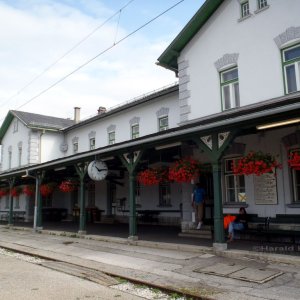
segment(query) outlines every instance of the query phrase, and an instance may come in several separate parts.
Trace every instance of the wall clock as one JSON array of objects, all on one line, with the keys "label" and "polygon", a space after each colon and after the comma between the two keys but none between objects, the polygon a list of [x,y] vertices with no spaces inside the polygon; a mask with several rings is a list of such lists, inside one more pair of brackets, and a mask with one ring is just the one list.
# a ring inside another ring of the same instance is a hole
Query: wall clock
[{"label": "wall clock", "polygon": [[96,181],[100,181],[105,179],[108,173],[108,168],[105,162],[99,160],[95,160],[91,162],[88,167],[88,174],[91,179]]}]

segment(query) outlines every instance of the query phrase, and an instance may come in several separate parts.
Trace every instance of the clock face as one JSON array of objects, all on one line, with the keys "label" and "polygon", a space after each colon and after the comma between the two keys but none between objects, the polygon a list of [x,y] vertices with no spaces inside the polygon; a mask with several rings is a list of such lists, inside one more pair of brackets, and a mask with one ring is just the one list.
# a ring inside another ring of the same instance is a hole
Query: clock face
[{"label": "clock face", "polygon": [[108,168],[105,162],[95,160],[91,162],[88,167],[88,173],[91,179],[98,181],[102,180],[106,178],[108,172]]}]

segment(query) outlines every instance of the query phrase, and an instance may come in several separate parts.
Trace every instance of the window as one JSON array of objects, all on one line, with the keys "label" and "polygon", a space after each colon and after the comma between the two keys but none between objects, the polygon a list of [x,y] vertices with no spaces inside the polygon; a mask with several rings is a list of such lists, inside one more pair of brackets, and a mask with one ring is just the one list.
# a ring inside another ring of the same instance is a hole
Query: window
[{"label": "window", "polygon": [[162,207],[171,206],[171,199],[170,194],[171,196],[170,189],[170,183],[159,184],[159,206],[164,206]]},{"label": "window", "polygon": [[300,46],[298,43],[298,45],[285,49],[282,53],[283,65],[285,80],[285,90],[286,94],[295,92],[300,91]]},{"label": "window", "polygon": [[14,209],[15,207],[15,209],[19,209],[20,207],[20,201],[19,196],[15,197],[14,196],[15,203]]},{"label": "window", "polygon": [[227,70],[220,73],[222,99],[222,102],[223,110],[225,110],[240,106],[239,86],[238,69],[239,68],[232,68],[234,69]]},{"label": "window", "polygon": [[225,162],[225,202],[228,203],[245,202],[245,179],[244,175],[234,175],[233,172],[233,164],[235,164],[238,159],[239,158],[236,158],[232,159],[226,159]]},{"label": "window", "polygon": [[268,6],[267,0],[258,0],[258,10],[262,9]]},{"label": "window", "polygon": [[241,18],[244,18],[250,15],[249,5],[249,1],[244,1],[246,2],[242,2],[241,5]]},{"label": "window", "polygon": [[132,125],[131,128],[131,138],[134,139],[138,138],[139,136],[139,124],[134,124],[136,125]]},{"label": "window", "polygon": [[159,123],[159,131],[167,130],[168,128],[168,116],[163,116],[165,117],[162,117],[158,119]]},{"label": "window", "polygon": [[20,168],[22,161],[22,147],[19,147],[18,150],[18,165]]},{"label": "window", "polygon": [[5,202],[5,209],[9,209],[9,195],[6,195]]},{"label": "window", "polygon": [[113,132],[109,132],[108,135],[108,144],[111,145],[115,143],[115,131],[111,131]]},{"label": "window", "polygon": [[[292,175],[293,193],[294,194],[293,201],[295,203],[299,203],[300,201],[300,170],[292,169],[291,168]],[[290,152],[296,152],[294,151],[300,152],[300,147],[299,149],[295,149]]]},{"label": "window", "polygon": [[13,124],[14,126],[13,132],[17,132],[18,130],[18,120],[15,120]]},{"label": "window", "polygon": [[73,143],[73,152],[74,154],[78,152],[78,142],[74,142],[76,143]]},{"label": "window", "polygon": [[96,149],[95,148],[95,138],[90,138],[90,150]]},{"label": "window", "polygon": [[12,165],[12,151],[9,151],[8,154],[8,168],[10,169]]}]

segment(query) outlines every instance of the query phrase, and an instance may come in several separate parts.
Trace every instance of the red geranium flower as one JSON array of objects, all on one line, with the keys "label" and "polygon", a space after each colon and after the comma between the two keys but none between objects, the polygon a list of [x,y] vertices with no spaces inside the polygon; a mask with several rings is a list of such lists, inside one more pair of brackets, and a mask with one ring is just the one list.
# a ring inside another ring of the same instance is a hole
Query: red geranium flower
[{"label": "red geranium flower", "polygon": [[60,191],[65,192],[65,193],[75,191],[78,187],[78,182],[77,182],[70,180],[65,180],[64,182],[63,180],[59,186]]},{"label": "red geranium flower", "polygon": [[23,193],[27,195],[28,196],[33,196],[35,193],[35,186],[33,185],[26,185],[25,187],[24,185],[23,192]]},{"label": "red geranium flower", "polygon": [[293,169],[298,170],[300,170],[300,152],[291,152],[288,162],[289,166]]},{"label": "red geranium flower", "polygon": [[253,174],[259,176],[266,173],[272,173],[274,169],[282,166],[276,161],[275,157],[268,153],[266,154],[261,152],[261,151],[256,152],[250,151],[247,156],[243,157],[237,161],[235,165],[233,165],[233,173],[236,175],[251,175]]},{"label": "red geranium flower", "polygon": [[197,160],[190,158],[184,158],[182,159],[177,161],[174,165],[170,167],[169,172],[169,180],[174,181],[179,183],[190,182],[190,181],[199,177],[200,168],[200,164]]}]

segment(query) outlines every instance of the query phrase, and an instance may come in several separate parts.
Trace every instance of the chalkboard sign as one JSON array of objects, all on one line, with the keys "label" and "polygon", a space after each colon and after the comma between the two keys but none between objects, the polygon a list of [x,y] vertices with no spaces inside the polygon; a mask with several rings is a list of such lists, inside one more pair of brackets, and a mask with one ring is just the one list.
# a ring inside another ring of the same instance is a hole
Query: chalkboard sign
[{"label": "chalkboard sign", "polygon": [[267,173],[260,176],[257,176],[253,175],[254,177],[254,189],[255,203],[257,204],[272,205],[277,204],[277,189],[276,178],[275,173]]}]

